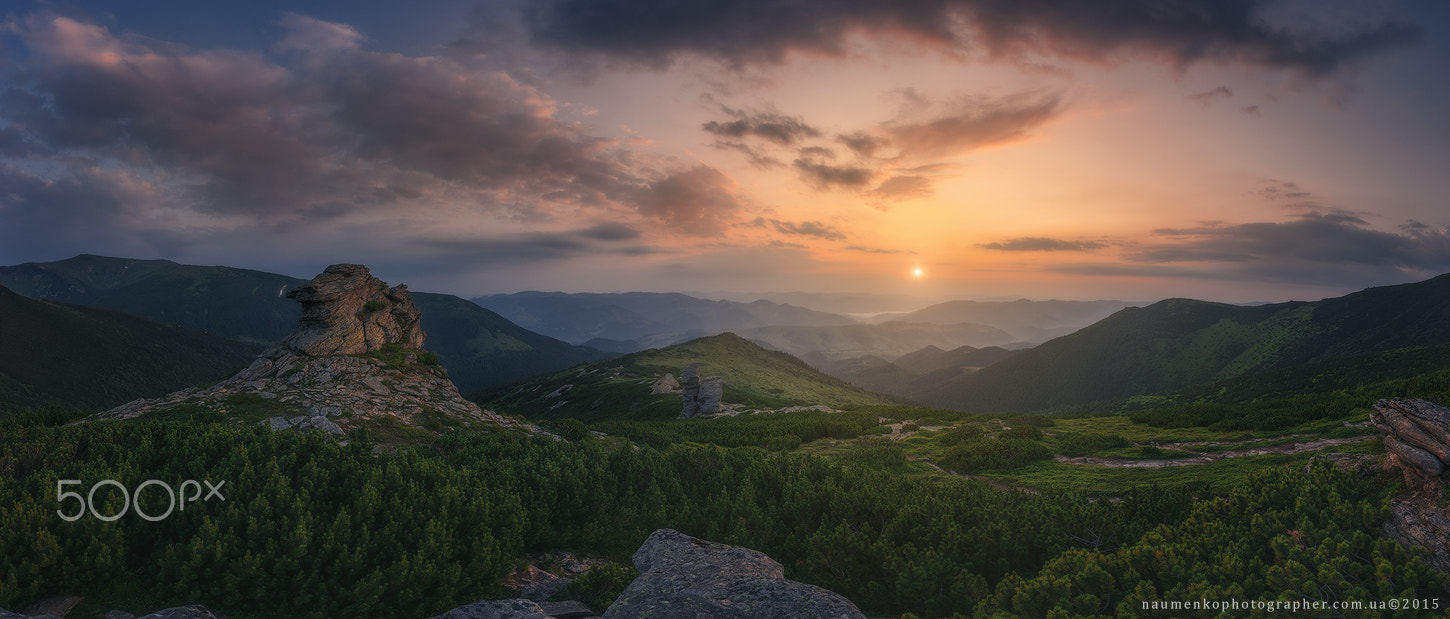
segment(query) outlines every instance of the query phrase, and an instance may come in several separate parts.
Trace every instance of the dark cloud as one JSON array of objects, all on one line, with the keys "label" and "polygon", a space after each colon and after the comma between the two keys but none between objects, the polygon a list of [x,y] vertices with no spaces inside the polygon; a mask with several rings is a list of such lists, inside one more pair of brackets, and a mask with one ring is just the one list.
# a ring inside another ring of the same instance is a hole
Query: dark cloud
[{"label": "dark cloud", "polygon": [[[195,50],[63,17],[35,15],[8,25],[21,51],[8,57],[0,102],[0,204],[6,215],[6,234],[18,239],[44,238],[88,252],[97,249],[79,242],[87,234],[170,246],[212,238],[224,231],[251,234],[337,222],[351,215],[379,215],[407,224],[395,214],[464,206],[470,212],[534,221],[633,209],[683,231],[707,233],[738,206],[726,178],[716,170],[680,169],[558,117],[554,100],[505,73],[483,71],[445,59],[369,52],[358,47],[361,37],[353,28],[291,13],[280,20],[286,30],[276,58],[224,50]],[[624,228],[585,230],[583,238],[599,240]]]},{"label": "dark cloud", "polygon": [[638,191],[633,198],[641,213],[682,231],[703,235],[716,233],[721,230],[726,222],[735,218],[742,205],[732,181],[722,173],[710,166],[698,165],[692,169],[674,174],[653,183]]},{"label": "dark cloud", "polygon": [[874,176],[874,172],[868,168],[848,166],[836,166],[820,162],[818,159],[796,159],[792,164],[806,181],[821,189],[838,187],[851,189],[864,187],[870,184]]},{"label": "dark cloud", "polygon": [[1240,111],[1245,114],[1251,116],[1258,116],[1261,112],[1259,105],[1251,105],[1240,108]]},{"label": "dark cloud", "polygon": [[749,137],[758,137],[781,146],[790,146],[804,139],[821,136],[820,131],[807,124],[801,119],[770,112],[761,112],[749,113],[722,106],[722,111],[735,119],[728,122],[710,121],[702,125],[702,129],[709,133],[726,138],[739,139]]},{"label": "dark cloud", "polygon": [[844,249],[865,253],[886,255],[893,254],[914,254],[917,253],[913,251],[890,249],[876,248],[852,245]]},{"label": "dark cloud", "polygon": [[1342,272],[1385,274],[1406,273],[1436,273],[1450,270],[1450,238],[1445,231],[1411,225],[1399,234],[1370,229],[1362,218],[1343,212],[1306,212],[1295,221],[1211,226],[1186,229],[1168,229],[1156,231],[1158,235],[1177,238],[1136,248],[1125,255],[1130,261],[1144,264],[1221,263],[1237,267],[1228,271],[1287,282],[1313,271],[1330,274]]},{"label": "dark cloud", "polygon": [[1096,241],[1073,241],[1041,237],[1020,237],[1001,242],[995,242],[976,245],[980,248],[1003,251],[1092,251],[1104,248],[1107,244]]},{"label": "dark cloud", "polygon": [[897,175],[882,181],[871,193],[877,197],[892,201],[929,197],[933,194],[934,179],[925,176],[911,175]]},{"label": "dark cloud", "polygon": [[818,221],[808,221],[794,222],[764,217],[757,217],[752,220],[736,225],[747,228],[760,228],[773,230],[781,234],[813,237],[825,240],[846,240],[846,235],[834,227]]},{"label": "dark cloud", "polygon": [[659,248],[636,245],[620,247],[601,246],[580,238],[584,233],[537,233],[500,238],[488,238],[461,240],[416,239],[409,250],[415,257],[418,267],[436,268],[440,265],[456,265],[464,269],[480,264],[521,264],[562,261],[597,255],[619,255],[632,256],[668,253]]},{"label": "dark cloud", "polygon": [[1253,191],[1254,194],[1266,199],[1279,201],[1286,200],[1302,201],[1311,198],[1312,194],[1306,191],[1293,182],[1273,180],[1268,180],[1263,182],[1259,188]]},{"label": "dark cloud", "polygon": [[739,142],[716,141],[711,146],[718,149],[733,151],[744,154],[753,166],[763,169],[769,169],[779,167],[784,165],[781,161],[766,154],[761,150]]},{"label": "dark cloud", "polygon": [[815,237],[827,240],[843,240],[847,237],[835,228],[816,221],[805,221],[797,223],[777,220],[769,220],[774,229],[781,233],[786,234]]},{"label": "dark cloud", "polygon": [[1186,96],[1185,99],[1193,101],[1204,107],[1208,107],[1211,104],[1219,100],[1232,98],[1234,95],[1230,89],[1224,86],[1219,86],[1215,88],[1207,91]]},{"label": "dark cloud", "polygon": [[[1059,95],[1025,92],[995,98],[975,97],[936,103],[910,88],[895,93],[907,101],[898,119],[880,124],[874,129],[837,134],[832,139],[856,155],[849,164],[838,164],[836,150],[819,142],[804,141],[808,137],[821,137],[821,132],[811,128],[810,133],[779,131],[772,134],[780,137],[751,145],[733,141],[716,141],[714,147],[744,154],[754,166],[767,169],[783,165],[772,153],[784,154],[785,147],[795,148],[796,158],[790,163],[803,180],[818,190],[850,190],[873,199],[876,208],[886,208],[892,202],[932,196],[934,183],[951,176],[952,165],[940,161],[980,149],[1028,139],[1031,131],[1059,117],[1064,106]],[[753,135],[755,125],[742,120],[729,126],[709,122],[704,129],[716,134],[737,137]],[[802,119],[771,113],[771,119],[791,119],[798,127],[811,127]],[[745,118],[743,114],[722,106],[722,109]]]},{"label": "dark cloud", "polygon": [[640,238],[642,234],[636,229],[624,223],[612,222],[606,222],[578,231],[578,235],[586,238],[603,241],[622,241]]},{"label": "dark cloud", "polygon": [[884,138],[872,135],[861,130],[850,134],[843,134],[836,136],[836,140],[844,145],[858,156],[863,157],[871,157],[879,150],[889,145],[889,141]]},{"label": "dark cloud", "polygon": [[885,124],[884,129],[891,139],[891,143],[905,154],[921,157],[934,157],[960,155],[985,147],[1020,141],[1026,138],[1031,130],[1052,120],[1061,114],[1062,103],[1057,95],[1040,95],[1022,94],[995,100],[971,99],[960,101],[943,114],[920,121],[902,121]]},{"label": "dark cloud", "polygon": [[1355,61],[1417,42],[1424,29],[1412,24],[1380,22],[1353,26],[1328,36],[1271,23],[1263,16],[1266,3],[1252,0],[1187,0],[1170,3],[1152,0],[1110,2],[962,0],[924,0],[916,2],[880,2],[873,0],[727,0],[687,3],[664,0],[551,0],[529,4],[525,19],[536,43],[575,52],[596,53],[661,68],[683,54],[715,58],[736,66],[779,63],[792,51],[837,55],[843,52],[848,38],[856,34],[912,41],[924,47],[1026,61],[1037,55],[1102,62],[1130,56],[1166,61],[1177,66],[1207,61],[1292,70],[1315,79],[1331,75]]}]

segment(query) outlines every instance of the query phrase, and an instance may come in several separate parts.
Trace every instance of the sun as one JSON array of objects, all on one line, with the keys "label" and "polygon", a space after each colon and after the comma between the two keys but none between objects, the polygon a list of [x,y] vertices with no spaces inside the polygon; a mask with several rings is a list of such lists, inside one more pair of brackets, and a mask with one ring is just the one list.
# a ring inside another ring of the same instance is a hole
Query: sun
[{"label": "sun", "polygon": [[924,275],[924,270],[919,266],[912,269],[911,274],[914,279],[921,279]]}]

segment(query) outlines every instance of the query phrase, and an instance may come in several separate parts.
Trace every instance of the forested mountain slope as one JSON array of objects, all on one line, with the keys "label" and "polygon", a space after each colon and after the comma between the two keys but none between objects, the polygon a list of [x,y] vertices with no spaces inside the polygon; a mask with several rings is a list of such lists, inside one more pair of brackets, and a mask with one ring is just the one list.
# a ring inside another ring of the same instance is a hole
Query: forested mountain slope
[{"label": "forested mountain slope", "polygon": [[1450,343],[1450,274],[1419,283],[1373,288],[1338,298],[1247,307],[1174,298],[1141,308],[1128,308],[1075,333],[1048,342],[975,372],[918,394],[919,399],[936,405],[967,410],[1025,411],[1169,391],[1306,364],[1397,349]]}]

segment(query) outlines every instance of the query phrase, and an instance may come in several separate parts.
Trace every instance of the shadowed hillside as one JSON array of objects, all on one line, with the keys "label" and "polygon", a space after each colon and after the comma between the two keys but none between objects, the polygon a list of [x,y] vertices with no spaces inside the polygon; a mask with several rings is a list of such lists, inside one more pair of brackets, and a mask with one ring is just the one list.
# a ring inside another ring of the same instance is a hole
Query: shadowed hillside
[{"label": "shadowed hillside", "polygon": [[1160,394],[1192,386],[1309,364],[1397,349],[1450,343],[1450,274],[1422,282],[1377,288],[1317,302],[1295,302],[1246,307],[1175,298],[1141,308],[1128,308],[1075,333],[1051,341],[917,396],[928,403],[967,410],[1025,411],[1140,395]]},{"label": "shadowed hillside", "polygon": [[[141,260],[84,255],[65,260],[0,267],[0,283],[28,297],[116,310],[152,320],[244,341],[270,344],[282,340],[297,324],[302,312],[298,303],[284,296],[285,291],[308,281],[282,275],[230,267],[184,265],[165,260]],[[427,349],[439,355],[453,380],[465,393],[539,373],[612,356],[597,350],[576,346],[523,329],[494,313],[455,296],[414,292],[416,302],[423,315],[423,328],[430,334]]]},{"label": "shadowed hillside", "polygon": [[118,312],[74,305],[28,299],[0,286],[0,382],[0,413],[35,407],[90,409],[106,408],[140,397],[152,397],[185,387],[222,379],[249,363],[260,347],[182,328],[168,326]]}]

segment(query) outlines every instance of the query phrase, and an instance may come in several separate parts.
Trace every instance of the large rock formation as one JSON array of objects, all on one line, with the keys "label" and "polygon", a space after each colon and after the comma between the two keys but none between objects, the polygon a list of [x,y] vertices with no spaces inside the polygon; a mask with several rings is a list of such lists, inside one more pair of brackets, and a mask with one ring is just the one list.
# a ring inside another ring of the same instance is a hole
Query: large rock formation
[{"label": "large rock formation", "polygon": [[717,414],[720,412],[723,395],[723,380],[720,376],[699,377],[699,363],[693,363],[683,369],[680,380],[683,405],[680,417],[685,418]]},{"label": "large rock formation", "polygon": [[420,314],[407,292],[406,285],[389,288],[361,265],[340,264],[331,266],[307,284],[288,292],[287,296],[300,302],[304,308],[299,327],[285,339],[282,345],[300,354],[316,356],[361,354],[382,349],[385,344],[395,344],[402,348],[418,350],[423,347],[425,335],[419,327]]},{"label": "large rock formation", "polygon": [[425,337],[419,326],[420,314],[403,285],[389,288],[360,265],[332,265],[310,282],[288,293],[304,305],[303,316],[296,330],[277,346],[259,355],[250,366],[227,380],[209,387],[183,390],[159,398],[137,400],[97,415],[102,419],[126,418],[181,406],[198,406],[245,420],[263,418],[258,422],[273,429],[320,430],[339,435],[384,416],[402,421],[404,426],[418,428],[424,425],[499,426],[537,432],[537,427],[505,418],[464,399],[432,354],[421,350]]},{"label": "large rock formation", "polygon": [[633,561],[640,574],[602,616],[607,619],[662,618],[694,618],[704,616],[714,619],[767,617],[782,619],[864,618],[863,614],[846,598],[823,588],[785,579],[782,566],[759,551],[700,540],[671,529],[662,529],[654,532],[634,555]]},{"label": "large rock formation", "polygon": [[1387,452],[1386,465],[1402,470],[1409,492],[1392,500],[1390,515],[1382,526],[1387,536],[1408,547],[1419,547],[1427,550],[1426,563],[1440,571],[1450,573],[1450,511],[1443,507],[1446,484],[1441,476],[1450,464],[1450,410],[1424,400],[1406,399],[1385,399],[1375,404],[1370,422],[1383,434],[1382,440]]},{"label": "large rock formation", "polygon": [[[823,588],[786,579],[781,564],[755,550],[700,540],[671,529],[661,529],[652,533],[632,558],[639,575],[601,616],[606,619],[760,619],[865,619],[857,607],[844,597]],[[429,619],[505,619],[541,617],[586,617],[587,609],[562,604],[538,603],[524,599],[477,601]]]}]

